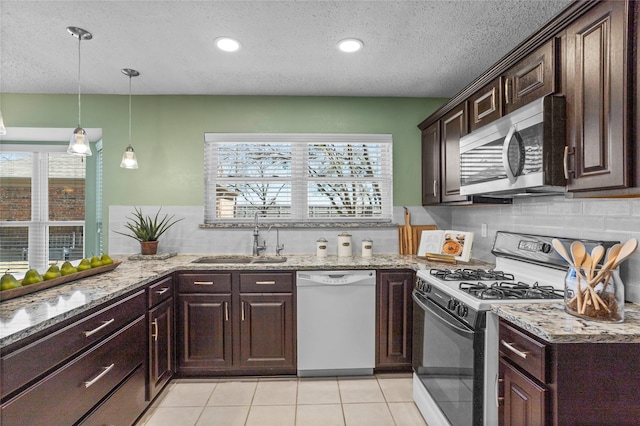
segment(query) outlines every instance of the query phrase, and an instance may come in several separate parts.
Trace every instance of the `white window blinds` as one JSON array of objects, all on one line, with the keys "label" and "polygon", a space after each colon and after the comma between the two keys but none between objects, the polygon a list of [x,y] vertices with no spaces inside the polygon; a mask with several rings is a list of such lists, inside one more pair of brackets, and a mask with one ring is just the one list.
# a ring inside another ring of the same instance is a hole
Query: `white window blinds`
[{"label": "white window blinds", "polygon": [[263,218],[277,222],[346,221],[392,221],[392,135],[382,134],[246,134],[206,133],[205,138],[205,223],[244,221],[252,220],[256,212]]}]

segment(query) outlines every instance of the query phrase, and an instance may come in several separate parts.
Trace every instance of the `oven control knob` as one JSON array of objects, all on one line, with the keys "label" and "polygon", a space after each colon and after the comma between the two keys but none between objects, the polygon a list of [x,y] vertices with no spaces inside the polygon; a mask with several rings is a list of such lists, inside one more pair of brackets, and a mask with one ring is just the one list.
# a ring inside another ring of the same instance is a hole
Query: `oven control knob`
[{"label": "oven control knob", "polygon": [[447,308],[451,311],[455,311],[458,306],[459,302],[455,299],[454,300],[453,298],[449,300],[447,304]]},{"label": "oven control knob", "polygon": [[546,243],[542,243],[541,247],[541,251],[544,253],[550,253],[552,248],[550,244]]},{"label": "oven control knob", "polygon": [[468,309],[466,305],[460,304],[457,308],[457,312],[459,316],[463,318],[467,316],[468,314]]}]

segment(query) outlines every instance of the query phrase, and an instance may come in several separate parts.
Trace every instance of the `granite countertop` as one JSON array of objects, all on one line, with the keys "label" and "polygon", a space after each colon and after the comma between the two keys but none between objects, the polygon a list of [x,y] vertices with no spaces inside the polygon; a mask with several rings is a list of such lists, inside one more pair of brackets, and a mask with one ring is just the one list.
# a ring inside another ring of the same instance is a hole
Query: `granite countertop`
[{"label": "granite countertop", "polygon": [[[61,285],[6,301],[0,302],[0,349],[117,297],[142,287],[160,277],[176,271],[185,270],[193,271],[246,270],[313,270],[328,269],[332,270],[367,269],[412,269],[449,268],[454,265],[427,261],[414,255],[389,255],[382,254],[367,258],[357,256],[347,257],[329,256],[325,258],[320,258],[313,255],[286,255],[286,262],[280,263],[240,264],[202,264],[190,263],[204,255],[179,255],[157,260],[129,260],[128,256],[111,256],[115,260],[122,260],[121,264],[114,270]],[[457,265],[457,267],[491,267],[489,263],[472,260],[471,262]]]},{"label": "granite countertop", "polygon": [[629,303],[625,304],[625,320],[621,323],[613,323],[587,320],[569,314],[564,311],[564,304],[556,303],[538,303],[529,305],[517,304],[501,304],[492,306],[492,311],[502,318],[550,343],[640,343],[640,305]]}]

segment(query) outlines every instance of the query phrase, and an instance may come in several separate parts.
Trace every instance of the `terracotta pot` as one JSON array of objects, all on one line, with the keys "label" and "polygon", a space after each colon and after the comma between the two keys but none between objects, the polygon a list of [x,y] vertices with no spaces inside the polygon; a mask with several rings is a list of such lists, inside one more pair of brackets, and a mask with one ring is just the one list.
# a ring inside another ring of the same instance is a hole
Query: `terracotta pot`
[{"label": "terracotta pot", "polygon": [[140,242],[141,250],[141,254],[144,255],[154,255],[157,253],[158,241],[142,241]]}]

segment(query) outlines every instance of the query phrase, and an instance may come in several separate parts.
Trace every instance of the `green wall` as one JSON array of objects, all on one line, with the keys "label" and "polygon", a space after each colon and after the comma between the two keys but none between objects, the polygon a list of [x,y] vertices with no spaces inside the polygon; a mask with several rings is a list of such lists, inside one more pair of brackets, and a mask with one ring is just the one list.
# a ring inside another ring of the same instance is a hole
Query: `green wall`
[{"label": "green wall", "polygon": [[[204,96],[134,96],[132,102],[132,144],[136,151],[140,166],[139,170],[126,170],[119,167],[122,153],[128,142],[128,95],[82,95],[82,125],[86,128],[102,128],[104,149],[104,219],[108,222],[108,205],[203,205],[203,133],[208,132],[269,132],[392,133],[394,143],[394,205],[421,205],[421,187],[420,134],[417,124],[438,108],[446,99],[403,98],[319,97]],[[10,127],[75,127],[77,115],[77,95],[2,94],[2,111],[6,125]]]}]

